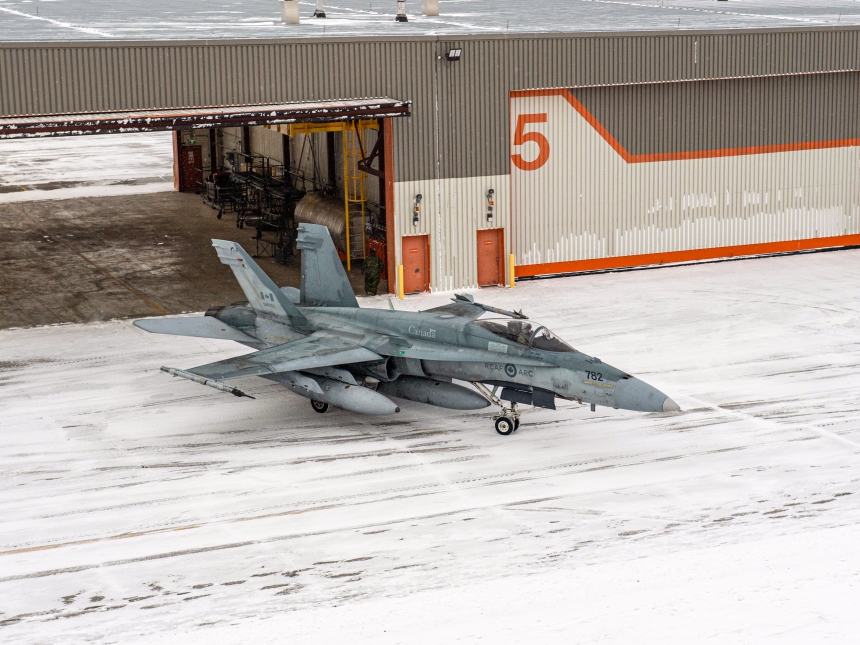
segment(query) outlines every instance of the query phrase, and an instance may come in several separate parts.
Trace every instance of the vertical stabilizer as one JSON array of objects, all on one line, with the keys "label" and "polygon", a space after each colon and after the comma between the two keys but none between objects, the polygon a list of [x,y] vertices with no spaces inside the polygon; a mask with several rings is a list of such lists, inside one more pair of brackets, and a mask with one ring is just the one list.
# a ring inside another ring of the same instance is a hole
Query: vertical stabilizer
[{"label": "vertical stabilizer", "polygon": [[303,223],[298,226],[297,247],[302,251],[301,264],[301,303],[316,306],[339,307],[355,307],[359,306],[347,276],[327,228],[320,225]]},{"label": "vertical stabilizer", "polygon": [[213,239],[212,242],[222,263],[230,266],[236,278],[248,299],[250,306],[255,310],[283,317],[289,318],[293,326],[298,328],[307,327],[308,323],[304,316],[288,298],[263,271],[245,250],[236,242]]}]

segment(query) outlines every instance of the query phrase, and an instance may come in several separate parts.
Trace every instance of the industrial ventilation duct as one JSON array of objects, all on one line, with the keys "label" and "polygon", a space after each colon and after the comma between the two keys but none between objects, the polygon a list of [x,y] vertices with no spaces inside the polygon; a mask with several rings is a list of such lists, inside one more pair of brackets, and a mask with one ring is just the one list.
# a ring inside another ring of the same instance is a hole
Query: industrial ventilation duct
[{"label": "industrial ventilation duct", "polygon": [[[299,7],[298,0],[282,0],[281,16],[283,24],[300,24]],[[428,16],[439,16],[438,0],[422,0],[421,5],[423,15]],[[395,18],[397,22],[408,22],[408,18],[406,14],[406,4],[405,0],[397,0],[397,13]],[[323,0],[315,0],[315,9],[313,15],[316,18],[326,18]]]},{"label": "industrial ventilation duct", "polygon": [[397,22],[408,22],[407,16],[405,12],[405,0],[397,0],[397,13],[395,18]]},{"label": "industrial ventilation duct", "polygon": [[297,0],[282,0],[282,7],[281,14],[283,24],[300,24],[299,9],[299,4]]}]

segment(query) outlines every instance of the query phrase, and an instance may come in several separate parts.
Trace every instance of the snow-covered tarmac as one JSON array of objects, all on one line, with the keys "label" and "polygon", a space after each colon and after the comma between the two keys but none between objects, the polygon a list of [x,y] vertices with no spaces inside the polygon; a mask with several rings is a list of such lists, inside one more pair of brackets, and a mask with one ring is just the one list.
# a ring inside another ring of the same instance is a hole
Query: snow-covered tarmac
[{"label": "snow-covered tarmac", "polygon": [[[515,290],[481,290],[479,300],[505,308],[520,307],[582,350],[639,376],[679,401],[684,413],[649,415],[569,404],[525,414],[521,429],[510,437],[497,436],[486,413],[458,413],[407,403],[397,417],[357,418],[341,411],[316,415],[307,402],[260,379],[245,379],[240,386],[258,399],[239,399],[165,376],[158,366],[189,367],[246,351],[232,343],[148,335],[125,322],[0,331],[0,641],[7,643],[100,642],[315,643],[560,642],[854,642],[860,630],[860,490],[860,250],[519,283]],[[447,300],[449,293],[412,297],[399,306],[422,310]],[[382,298],[362,301],[363,306],[388,306]]]}]

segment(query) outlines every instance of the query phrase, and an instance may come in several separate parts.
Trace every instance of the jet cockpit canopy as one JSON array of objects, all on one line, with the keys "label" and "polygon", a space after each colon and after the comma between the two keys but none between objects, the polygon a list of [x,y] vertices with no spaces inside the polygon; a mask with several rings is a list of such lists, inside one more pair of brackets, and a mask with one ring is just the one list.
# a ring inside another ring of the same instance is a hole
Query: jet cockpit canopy
[{"label": "jet cockpit canopy", "polygon": [[530,348],[553,352],[572,352],[576,350],[553,334],[545,325],[526,320],[486,319],[484,320],[476,320],[475,324],[488,331],[508,341],[515,342]]}]

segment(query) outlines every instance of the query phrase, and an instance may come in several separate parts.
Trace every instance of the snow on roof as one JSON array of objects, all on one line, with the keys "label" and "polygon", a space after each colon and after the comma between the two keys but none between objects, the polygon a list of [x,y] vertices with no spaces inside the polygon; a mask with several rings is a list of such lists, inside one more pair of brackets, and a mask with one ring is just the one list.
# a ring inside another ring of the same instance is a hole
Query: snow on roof
[{"label": "snow on roof", "polygon": [[704,30],[816,27],[860,25],[860,3],[855,0],[627,0],[439,0],[440,17],[420,16],[421,0],[407,0],[408,23],[395,22],[396,0],[337,0],[325,3],[327,19],[313,19],[314,0],[300,0],[301,25],[285,25],[280,21],[281,0],[147,0],[0,0],[0,41],[263,39],[292,37],[407,36],[518,33]]}]

